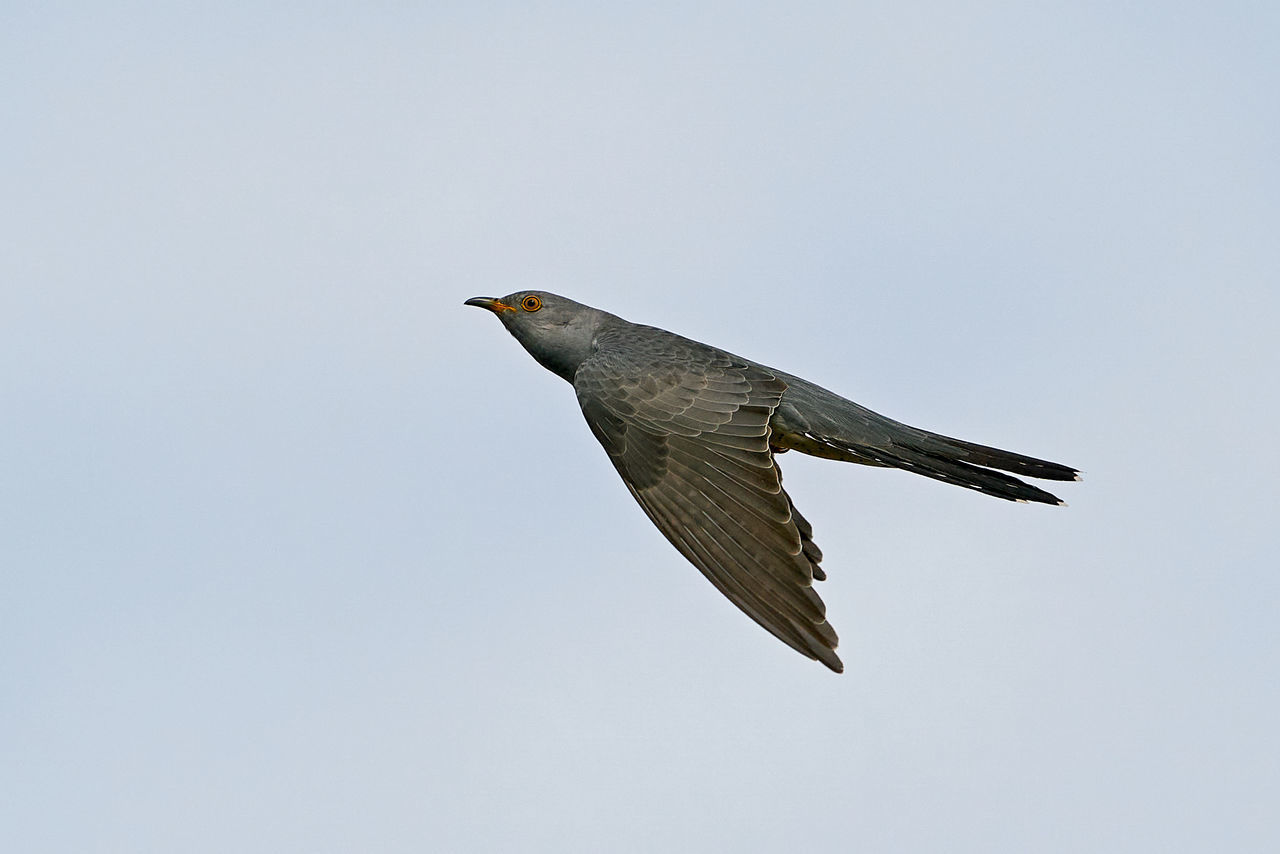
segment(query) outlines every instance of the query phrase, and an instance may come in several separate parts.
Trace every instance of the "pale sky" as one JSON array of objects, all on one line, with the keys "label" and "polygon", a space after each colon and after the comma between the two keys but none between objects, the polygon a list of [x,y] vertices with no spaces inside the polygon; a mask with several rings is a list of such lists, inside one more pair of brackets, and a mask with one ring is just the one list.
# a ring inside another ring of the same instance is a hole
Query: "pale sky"
[{"label": "pale sky", "polygon": [[[269,12],[186,3],[71,3],[0,10],[0,218],[0,846],[11,852],[1088,852],[1280,851],[1280,550],[1276,546],[1280,348],[1280,8],[1273,3],[338,4],[272,4]],[[784,456],[787,486],[825,553],[823,593],[847,669],[840,677],[787,649],[728,604],[649,524],[587,429],[568,385],[536,365],[492,318],[463,299],[542,288],[796,372],[900,421],[1080,467],[1086,480],[1057,489],[1069,507],[1019,506],[900,472]]]}]

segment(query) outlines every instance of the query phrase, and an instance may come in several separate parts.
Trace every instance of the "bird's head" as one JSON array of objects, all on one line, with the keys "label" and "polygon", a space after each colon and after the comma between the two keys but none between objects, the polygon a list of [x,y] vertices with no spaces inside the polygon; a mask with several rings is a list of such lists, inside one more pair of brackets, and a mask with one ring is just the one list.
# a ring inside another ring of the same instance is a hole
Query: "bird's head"
[{"label": "bird's head", "polygon": [[604,312],[551,293],[540,291],[521,291],[500,298],[477,297],[466,300],[464,304],[491,310],[509,331],[540,364],[571,382],[578,366],[591,354],[593,340],[603,320],[612,316]]}]

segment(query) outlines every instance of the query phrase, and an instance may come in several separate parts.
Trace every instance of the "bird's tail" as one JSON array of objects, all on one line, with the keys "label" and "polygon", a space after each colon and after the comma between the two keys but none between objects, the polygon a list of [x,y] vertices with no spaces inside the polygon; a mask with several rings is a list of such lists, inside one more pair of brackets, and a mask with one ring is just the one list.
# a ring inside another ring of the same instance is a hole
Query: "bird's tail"
[{"label": "bird's tail", "polygon": [[1078,471],[1064,465],[920,430],[911,429],[898,432],[886,446],[847,442],[837,438],[811,436],[829,447],[840,449],[866,462],[899,468],[1007,500],[1061,505],[1065,503],[1051,493],[1004,473],[1009,472],[1023,476],[1060,481],[1080,480]]}]

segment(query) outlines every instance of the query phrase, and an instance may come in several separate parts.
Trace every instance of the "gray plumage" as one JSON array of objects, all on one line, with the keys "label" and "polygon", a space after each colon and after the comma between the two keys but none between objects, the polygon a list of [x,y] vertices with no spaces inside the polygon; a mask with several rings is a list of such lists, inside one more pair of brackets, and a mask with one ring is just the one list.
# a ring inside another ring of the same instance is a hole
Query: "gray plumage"
[{"label": "gray plumage", "polygon": [[891,420],[807,381],[658,328],[630,323],[613,315],[546,292],[526,290],[501,298],[472,298],[466,304],[489,309],[538,362],[573,385],[587,423],[641,507],[672,544],[742,611],[789,646],[839,672],[844,668],[835,651],[838,642],[812,581],[826,579],[810,526],[783,489],[776,455],[792,449],[819,457],[903,469],[1009,500],[1062,504],[1054,495],[1002,472],[1053,480],[1078,480],[1078,473],[1070,467],[934,434]]}]

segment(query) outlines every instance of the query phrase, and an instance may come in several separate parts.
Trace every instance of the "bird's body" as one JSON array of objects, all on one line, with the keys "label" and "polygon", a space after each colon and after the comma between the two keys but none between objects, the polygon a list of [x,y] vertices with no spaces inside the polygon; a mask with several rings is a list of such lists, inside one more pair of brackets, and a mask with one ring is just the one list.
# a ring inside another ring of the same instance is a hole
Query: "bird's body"
[{"label": "bird's body", "polygon": [[836,638],[812,582],[825,578],[811,528],[783,489],[775,455],[790,450],[836,460],[901,468],[1009,500],[1061,504],[1055,496],[1001,472],[1058,480],[1078,480],[1077,471],[1066,466],[934,434],[891,420],[810,382],[664,330],[637,324],[546,292],[520,292],[500,299],[476,298],[466,302],[493,311],[538,362],[573,385],[586,420],[637,501],[664,535],[733,603],[786,644],[840,672]]}]

